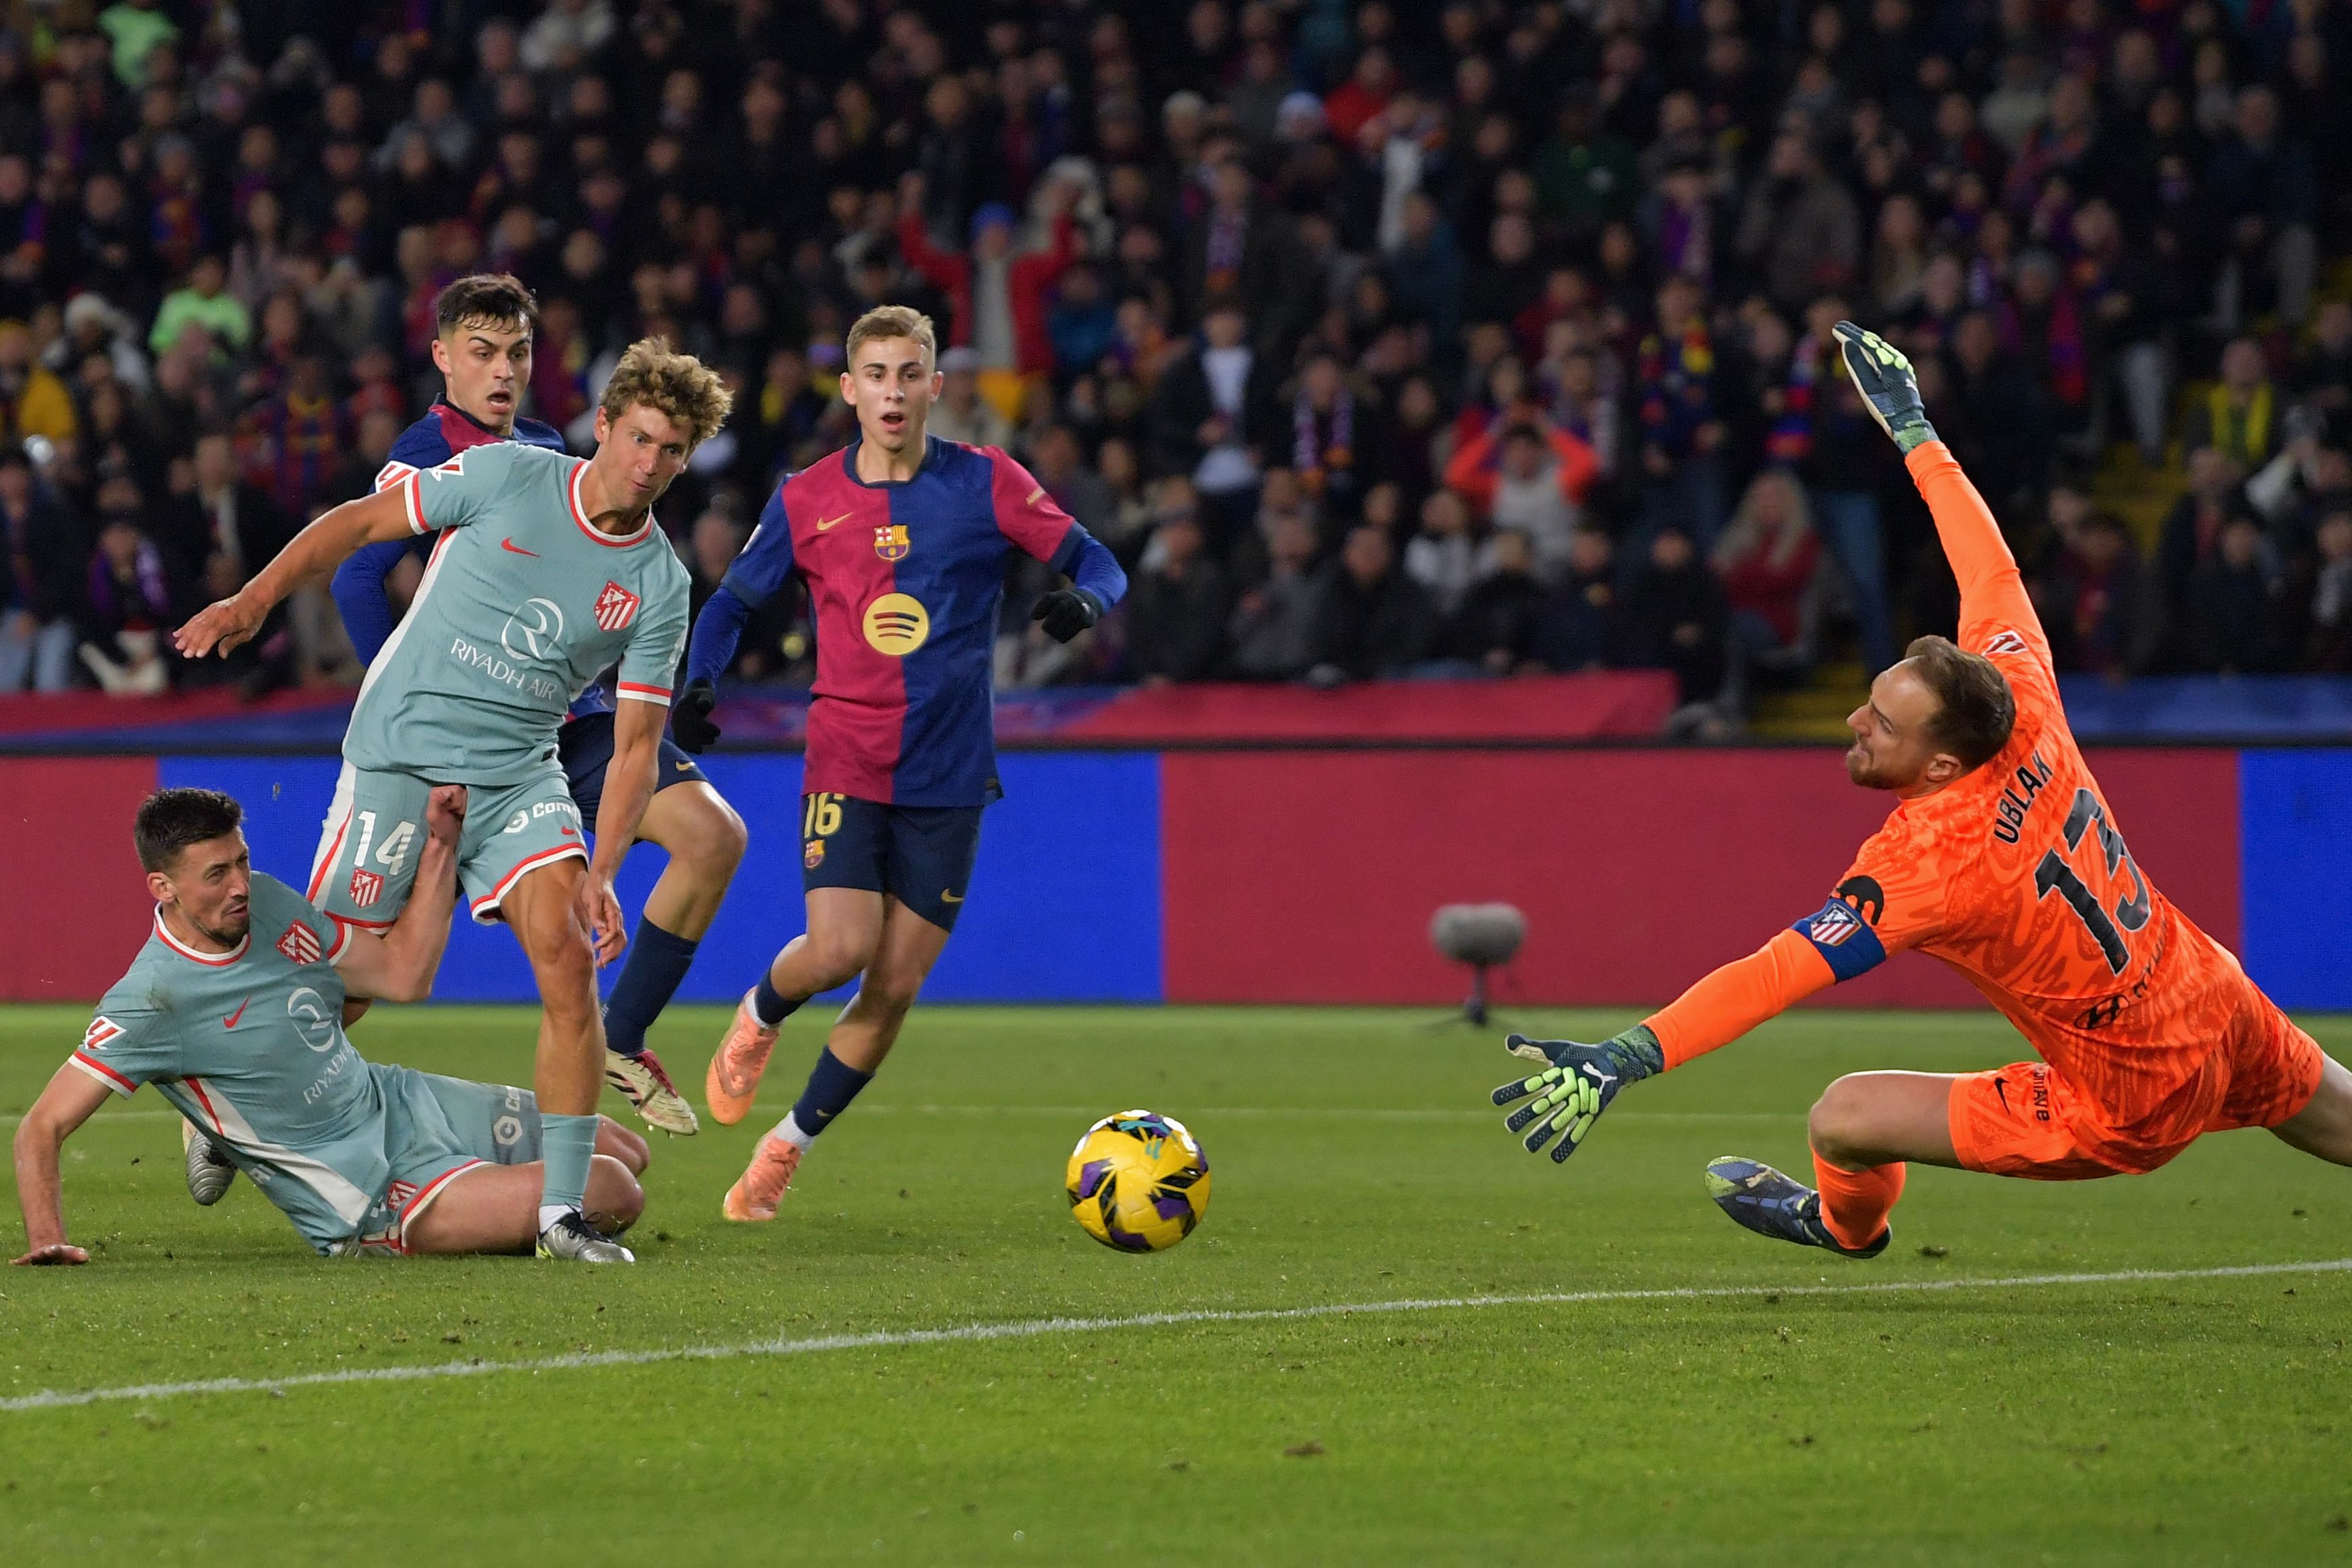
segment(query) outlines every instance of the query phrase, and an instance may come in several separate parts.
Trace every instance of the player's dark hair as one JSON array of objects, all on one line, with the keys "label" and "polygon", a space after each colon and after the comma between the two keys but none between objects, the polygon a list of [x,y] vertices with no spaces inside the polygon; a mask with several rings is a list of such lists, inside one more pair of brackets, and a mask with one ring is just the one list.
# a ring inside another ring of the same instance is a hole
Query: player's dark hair
[{"label": "player's dark hair", "polygon": [[445,337],[467,325],[488,325],[506,331],[520,327],[535,334],[539,319],[539,305],[533,293],[515,277],[506,274],[477,274],[463,277],[447,285],[436,298],[436,335]]},{"label": "player's dark hair", "polygon": [[190,846],[226,835],[241,827],[243,813],[240,803],[226,793],[196,788],[168,788],[151,793],[139,807],[134,822],[134,843],[143,871],[168,873],[179,855]]},{"label": "player's dark hair", "polygon": [[2009,741],[2016,720],[2015,697],[2004,674],[1987,657],[1964,651],[1945,637],[1931,635],[1915,639],[1906,649],[1906,657],[1939,701],[1938,712],[1931,722],[1930,736],[1936,745],[1972,770],[1996,756]]}]

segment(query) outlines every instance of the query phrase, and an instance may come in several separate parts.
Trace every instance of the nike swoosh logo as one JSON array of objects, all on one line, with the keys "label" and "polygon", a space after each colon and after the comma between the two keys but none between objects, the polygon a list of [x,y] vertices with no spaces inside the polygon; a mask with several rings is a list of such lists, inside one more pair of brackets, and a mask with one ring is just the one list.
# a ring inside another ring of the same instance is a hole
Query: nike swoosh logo
[{"label": "nike swoosh logo", "polygon": [[676,769],[681,772],[692,770],[694,764],[688,761],[680,760],[675,764]]},{"label": "nike swoosh logo", "polygon": [[237,1010],[224,1020],[225,1029],[234,1030],[249,1003],[249,998],[241,1003]]},{"label": "nike swoosh logo", "polygon": [[507,551],[536,559],[539,553],[520,548],[509,537],[501,539],[501,548]]},{"label": "nike swoosh logo", "polygon": [[820,532],[827,531],[848,518],[853,514],[844,514],[829,519],[820,519],[815,526],[815,531]]},{"label": "nike swoosh logo", "polygon": [[942,896],[942,903],[952,904],[961,904],[965,898],[950,891],[943,891]]},{"label": "nike swoosh logo", "polygon": [[2009,1109],[2007,1100],[2005,1080],[1996,1076],[1995,1082],[1996,1091],[2005,1113]]},{"label": "nike swoosh logo", "polygon": [[561,836],[578,837],[578,831],[566,825],[559,830]]}]

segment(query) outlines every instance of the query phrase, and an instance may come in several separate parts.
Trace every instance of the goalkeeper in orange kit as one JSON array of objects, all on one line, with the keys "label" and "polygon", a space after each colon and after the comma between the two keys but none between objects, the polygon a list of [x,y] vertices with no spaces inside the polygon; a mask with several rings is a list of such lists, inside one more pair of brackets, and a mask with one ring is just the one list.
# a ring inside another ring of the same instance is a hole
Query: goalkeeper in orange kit
[{"label": "goalkeeper in orange kit", "polygon": [[1509,1049],[1546,1068],[1493,1092],[1528,1149],[1565,1161],[1624,1086],[1725,1045],[1805,997],[1914,947],[1957,967],[2019,1029],[2042,1059],[1976,1074],[1864,1072],[1835,1081],[1810,1113],[1813,1187],[1754,1159],[1719,1158],[1707,1167],[1709,1190],[1732,1219],[1763,1235],[1864,1259],[1884,1251],[1908,1161],[2050,1181],[2153,1171],[2206,1132],[2258,1125],[2318,1157],[2352,1166],[2352,1072],[2329,1058],[2249,980],[2234,956],[2171,906],[2137,864],[2065,723],[2046,638],[1993,517],[1927,422],[1908,360],[1874,335],[1843,322],[1835,329],[1847,369],[1926,498],[1961,591],[1960,641],[1918,638],[1850,718],[1849,777],[1897,800],[1824,904],[1748,957],[1720,967],[1641,1024],[1599,1045],[1510,1038]]}]

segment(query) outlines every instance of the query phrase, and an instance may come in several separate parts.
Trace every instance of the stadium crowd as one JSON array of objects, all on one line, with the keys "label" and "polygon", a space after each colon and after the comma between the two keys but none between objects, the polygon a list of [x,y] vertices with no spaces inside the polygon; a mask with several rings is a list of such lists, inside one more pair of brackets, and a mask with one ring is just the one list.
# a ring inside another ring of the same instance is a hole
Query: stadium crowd
[{"label": "stadium crowd", "polygon": [[[780,474],[845,442],[854,428],[833,389],[846,323],[879,300],[918,303],[940,322],[946,387],[932,431],[1009,448],[1132,572],[1130,601],[1067,648],[1026,629],[1035,570],[1008,585],[1001,682],[1315,680],[1618,667],[1669,669],[1702,721],[1735,727],[1752,692],[1838,660],[1882,667],[1910,633],[1952,628],[1957,591],[1906,476],[1836,370],[1826,328],[1843,315],[1876,326],[1917,361],[1932,419],[2000,514],[2070,669],[2106,673],[2352,669],[2352,12],[2342,0],[550,0],[544,5],[56,0],[0,12],[0,687],[152,692],[185,679],[156,633],[256,571],[309,516],[366,489],[397,434],[439,391],[428,355],[435,292],[467,271],[512,271],[541,298],[530,409],[584,447],[601,381],[631,340],[658,334],[725,370],[740,411],[662,508],[701,602]],[[333,611],[312,593],[215,678],[267,686],[355,677]],[[805,628],[782,605],[745,638],[741,674],[806,678]],[[2138,527],[2100,504],[2101,467],[2174,497]]]}]

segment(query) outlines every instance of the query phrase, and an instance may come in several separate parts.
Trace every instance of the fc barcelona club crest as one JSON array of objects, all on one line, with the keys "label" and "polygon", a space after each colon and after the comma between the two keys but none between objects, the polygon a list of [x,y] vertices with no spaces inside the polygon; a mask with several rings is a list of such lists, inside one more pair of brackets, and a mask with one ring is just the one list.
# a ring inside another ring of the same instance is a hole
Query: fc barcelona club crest
[{"label": "fc barcelona club crest", "polygon": [[875,550],[883,560],[894,562],[903,559],[910,552],[910,539],[907,525],[879,525],[875,529]]},{"label": "fc barcelona club crest", "polygon": [[630,623],[642,602],[641,596],[624,588],[616,582],[608,580],[593,604],[594,619],[601,630],[609,632],[621,631]]},{"label": "fc barcelona club crest", "polygon": [[825,843],[822,839],[811,839],[804,847],[804,867],[814,871],[823,863],[825,853]]},{"label": "fc barcelona club crest", "polygon": [[357,907],[365,908],[376,904],[383,892],[384,880],[380,874],[363,870],[355,870],[352,875],[349,891],[352,902]]}]

